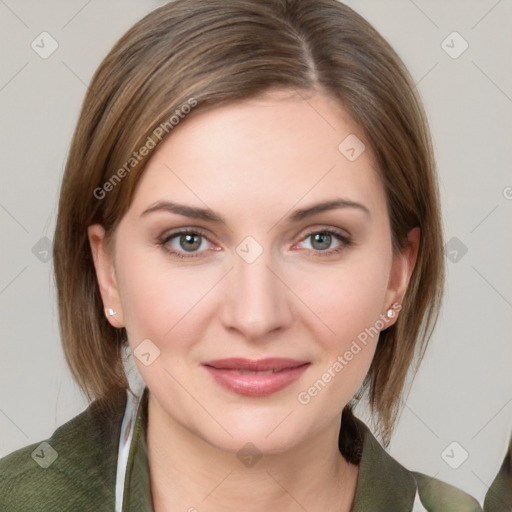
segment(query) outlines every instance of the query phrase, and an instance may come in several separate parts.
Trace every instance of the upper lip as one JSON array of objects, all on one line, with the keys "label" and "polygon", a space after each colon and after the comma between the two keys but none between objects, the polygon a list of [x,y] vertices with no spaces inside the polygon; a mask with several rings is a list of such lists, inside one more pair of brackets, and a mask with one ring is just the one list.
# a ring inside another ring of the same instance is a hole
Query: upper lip
[{"label": "upper lip", "polygon": [[240,370],[257,371],[280,370],[298,367],[308,363],[308,361],[304,361],[287,358],[269,358],[254,360],[243,358],[228,358],[224,359],[214,360],[204,362],[201,364],[218,369]]}]

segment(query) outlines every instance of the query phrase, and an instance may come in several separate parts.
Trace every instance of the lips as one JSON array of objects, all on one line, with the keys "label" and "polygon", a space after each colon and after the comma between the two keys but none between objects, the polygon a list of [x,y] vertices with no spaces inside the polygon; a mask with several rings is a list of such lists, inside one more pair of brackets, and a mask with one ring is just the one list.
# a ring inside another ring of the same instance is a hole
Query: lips
[{"label": "lips", "polygon": [[288,358],[270,358],[259,360],[251,360],[243,358],[230,358],[210,361],[201,363],[212,376],[216,382],[226,389],[245,396],[265,396],[281,390],[299,378],[311,363]]},{"label": "lips", "polygon": [[231,358],[227,359],[215,360],[203,363],[203,365],[212,367],[217,369],[236,370],[244,370],[254,372],[280,371],[284,369],[294,368],[309,363],[306,361],[302,361],[286,358],[268,358],[260,360],[251,360],[243,358]]}]

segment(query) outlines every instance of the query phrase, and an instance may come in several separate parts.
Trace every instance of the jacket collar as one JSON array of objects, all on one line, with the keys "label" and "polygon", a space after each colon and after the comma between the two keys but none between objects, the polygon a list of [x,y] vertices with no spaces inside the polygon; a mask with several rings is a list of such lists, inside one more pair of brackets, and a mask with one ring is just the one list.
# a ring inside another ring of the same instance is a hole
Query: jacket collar
[{"label": "jacket collar", "polygon": [[[364,436],[358,483],[352,512],[387,512],[391,510],[412,511],[417,493],[417,484],[413,475],[387,453],[364,423],[356,418],[359,427]],[[129,426],[133,420],[133,429],[131,437],[122,428],[118,458],[120,458],[124,442],[129,448],[126,460],[122,498],[116,511],[123,512],[153,512],[147,452],[146,434],[148,413],[147,413],[149,390],[145,387],[135,406],[130,409],[130,400],[126,402],[125,424]]]}]

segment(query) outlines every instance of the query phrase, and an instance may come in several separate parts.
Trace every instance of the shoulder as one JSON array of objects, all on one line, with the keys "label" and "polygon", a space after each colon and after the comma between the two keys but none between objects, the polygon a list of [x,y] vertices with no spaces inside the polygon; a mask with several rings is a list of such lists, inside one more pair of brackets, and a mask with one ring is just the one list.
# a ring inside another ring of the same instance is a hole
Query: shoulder
[{"label": "shoulder", "polygon": [[361,456],[359,482],[356,497],[356,505],[355,512],[365,512],[369,510],[400,510],[406,512],[482,512],[482,508],[476,499],[461,490],[441,481],[421,473],[409,470],[394,458],[390,454],[380,443],[366,425],[360,420],[354,417],[354,425],[358,438],[363,438],[363,446]]},{"label": "shoulder", "polygon": [[[417,483],[417,495],[418,509],[433,512],[482,512],[482,508],[476,499],[463,491],[451,485],[434,478],[418,472],[411,472]],[[419,509],[419,504],[423,507]]]},{"label": "shoulder", "polygon": [[86,510],[94,503],[97,511],[112,510],[114,502],[115,472],[119,435],[126,396],[125,391],[115,394],[115,408],[107,410],[100,401],[93,402],[87,409],[57,429],[49,439],[25,447],[11,453],[0,460],[0,509],[4,512],[27,510],[49,511]]},{"label": "shoulder", "polygon": [[505,510],[512,510],[512,438],[511,436],[507,454],[506,454],[500,469],[486,495],[484,503],[484,508],[485,512],[499,512]]}]

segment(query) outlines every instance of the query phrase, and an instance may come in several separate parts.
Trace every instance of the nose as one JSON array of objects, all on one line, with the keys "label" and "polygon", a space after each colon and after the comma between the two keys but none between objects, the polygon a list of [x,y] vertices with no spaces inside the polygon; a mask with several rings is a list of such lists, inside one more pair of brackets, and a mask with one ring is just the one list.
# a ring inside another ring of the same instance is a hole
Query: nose
[{"label": "nose", "polygon": [[234,254],[232,269],[226,277],[225,285],[226,289],[226,298],[222,307],[222,320],[225,328],[238,331],[245,338],[250,341],[261,341],[271,333],[279,329],[284,329],[291,324],[292,318],[289,301],[291,295],[278,269],[269,252],[263,251],[255,261],[248,262],[238,254]]}]

